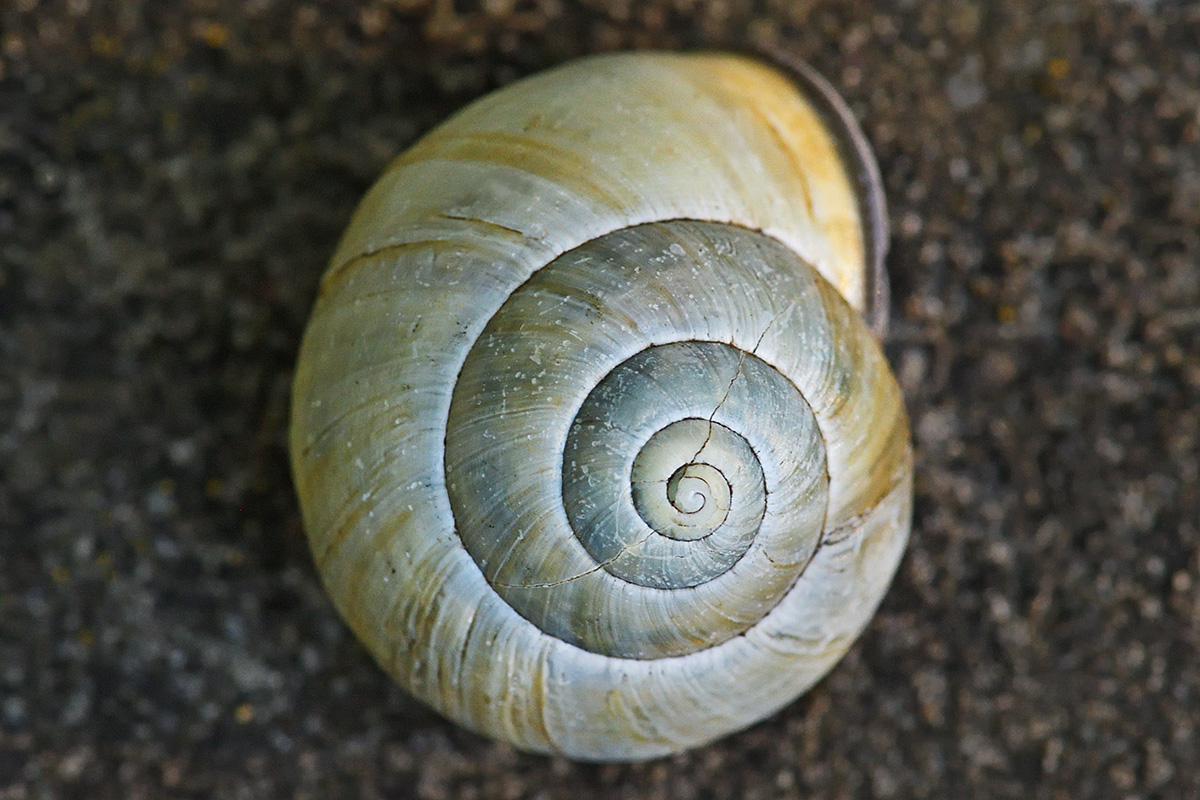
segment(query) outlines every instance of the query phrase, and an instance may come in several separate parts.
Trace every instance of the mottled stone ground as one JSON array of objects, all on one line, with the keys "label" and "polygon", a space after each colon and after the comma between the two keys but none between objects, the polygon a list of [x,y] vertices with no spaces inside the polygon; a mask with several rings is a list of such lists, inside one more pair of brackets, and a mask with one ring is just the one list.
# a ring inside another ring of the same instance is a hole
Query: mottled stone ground
[{"label": "mottled stone ground", "polygon": [[[7,0],[0,1],[0,798],[412,797],[417,798],[1185,798],[1200,786],[1200,31],[1200,3],[1013,0],[1007,3],[690,0],[645,3],[557,0],[338,2]],[[894,213],[892,358],[910,402],[918,460],[915,541],[868,635],[817,689],[763,725],[700,751],[648,765],[596,767],[521,755],[452,727],[395,689],[347,632],[321,591],[300,531],[284,450],[290,368],[320,272],[357,199],[391,156],[456,107],[497,85],[584,52],[642,46],[742,45],[752,41],[787,43],[841,87],[878,150]]]}]

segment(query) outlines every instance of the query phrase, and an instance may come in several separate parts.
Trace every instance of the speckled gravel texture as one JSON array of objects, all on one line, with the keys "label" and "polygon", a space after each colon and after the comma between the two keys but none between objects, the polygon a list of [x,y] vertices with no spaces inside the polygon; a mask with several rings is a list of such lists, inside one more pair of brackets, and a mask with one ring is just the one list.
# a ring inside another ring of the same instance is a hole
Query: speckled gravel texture
[{"label": "speckled gravel texture", "polygon": [[[377,2],[0,0],[0,798],[731,798],[1195,798],[1200,781],[1200,2],[991,2],[482,0]],[[918,461],[914,539],[893,587],[868,632],[824,682],[773,719],[700,751],[638,766],[593,766],[524,755],[456,728],[396,689],[349,634],[321,590],[300,527],[285,452],[290,371],[319,276],[357,200],[391,157],[458,106],[503,83],[588,51],[779,43],[812,62],[842,90],[877,148],[894,216],[892,358],[910,406]]]}]

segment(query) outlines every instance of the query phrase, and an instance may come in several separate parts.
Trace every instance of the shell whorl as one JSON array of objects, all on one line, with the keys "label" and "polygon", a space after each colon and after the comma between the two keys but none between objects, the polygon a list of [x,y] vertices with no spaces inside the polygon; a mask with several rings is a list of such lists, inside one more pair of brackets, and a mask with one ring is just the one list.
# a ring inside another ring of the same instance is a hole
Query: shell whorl
[{"label": "shell whorl", "polygon": [[381,664],[415,695],[467,726],[531,750],[602,760],[645,758],[681,750],[751,724],[795,698],[836,663],[875,610],[907,540],[911,501],[911,448],[899,390],[860,311],[867,302],[865,237],[854,186],[833,136],[794,85],[764,65],[737,56],[639,54],[591,58],[515,84],[466,108],[399,158],[365,198],[328,269],[302,348],[293,395],[292,458],[305,524],[319,570],[339,609]]}]

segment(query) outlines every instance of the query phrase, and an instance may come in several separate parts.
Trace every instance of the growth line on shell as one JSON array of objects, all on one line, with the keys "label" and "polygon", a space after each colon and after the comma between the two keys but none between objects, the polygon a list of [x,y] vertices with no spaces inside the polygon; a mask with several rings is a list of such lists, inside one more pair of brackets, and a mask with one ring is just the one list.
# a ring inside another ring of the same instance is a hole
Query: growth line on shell
[{"label": "growth line on shell", "polygon": [[710,415],[707,420],[707,431],[706,436],[700,447],[691,458],[689,463],[695,463],[703,451],[707,446],[712,437],[713,423],[715,416],[727,400],[732,391],[733,386],[737,379],[741,373],[746,353],[744,350],[739,349],[739,359],[733,376],[725,390],[723,395]]},{"label": "growth line on shell", "polygon": [[553,588],[577,580],[604,569],[618,560],[631,549],[645,544],[653,536],[660,533],[652,529],[650,533],[640,539],[625,545],[611,558],[596,565],[592,568],[583,572],[557,581],[538,584],[509,584],[489,580],[489,585],[500,588],[523,589],[544,589]]},{"label": "growth line on shell", "polygon": [[758,349],[761,345],[770,329],[781,317],[793,311],[795,307],[795,302],[789,304],[786,308],[774,315],[769,321],[756,341],[754,346],[750,352],[752,355],[756,355]]},{"label": "growth line on shell", "polygon": [[[722,397],[707,420],[708,426],[706,437],[703,443],[689,461],[694,464],[711,440],[715,416],[727,400],[737,379],[741,374],[747,351],[738,348],[739,352],[739,359],[734,375],[730,381]],[[755,344],[749,353],[755,355],[770,329],[779,318],[793,310],[796,304],[792,303],[788,307],[774,315],[769,321],[757,339]]]}]

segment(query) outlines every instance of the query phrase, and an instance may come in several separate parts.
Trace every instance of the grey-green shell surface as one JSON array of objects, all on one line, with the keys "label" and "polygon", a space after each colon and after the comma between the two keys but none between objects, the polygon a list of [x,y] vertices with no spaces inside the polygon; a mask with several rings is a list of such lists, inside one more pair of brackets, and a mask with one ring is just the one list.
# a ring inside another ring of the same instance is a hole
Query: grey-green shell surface
[{"label": "grey-green shell surface", "polygon": [[860,311],[867,302],[867,247],[855,184],[835,138],[793,82],[755,61],[728,55],[627,54],[586,59],[515,84],[469,106],[398,158],[363,201],[325,276],[302,347],[294,387],[291,438],[293,469],[313,555],[336,606],[382,666],[408,690],[455,721],[528,750],[595,760],[645,759],[693,747],[754,723],[795,699],[835,664],[869,620],[892,577],[908,537],[912,492],[910,436],[898,388]]}]

